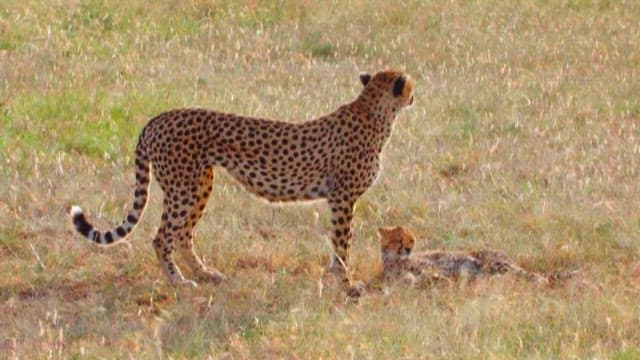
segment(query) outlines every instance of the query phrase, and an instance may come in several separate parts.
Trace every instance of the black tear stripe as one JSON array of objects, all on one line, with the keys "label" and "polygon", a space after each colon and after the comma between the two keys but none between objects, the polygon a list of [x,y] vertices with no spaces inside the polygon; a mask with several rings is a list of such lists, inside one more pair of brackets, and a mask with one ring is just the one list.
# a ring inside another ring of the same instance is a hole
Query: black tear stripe
[{"label": "black tear stripe", "polygon": [[395,81],[393,90],[393,94],[396,98],[397,97],[403,94],[401,93],[403,92],[406,80],[405,76],[401,76]]}]

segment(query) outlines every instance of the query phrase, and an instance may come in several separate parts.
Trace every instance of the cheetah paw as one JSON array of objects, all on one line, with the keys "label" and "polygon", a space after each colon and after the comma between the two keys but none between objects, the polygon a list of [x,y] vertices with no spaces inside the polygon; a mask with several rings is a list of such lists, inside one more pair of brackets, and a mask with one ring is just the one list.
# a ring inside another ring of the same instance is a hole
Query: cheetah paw
[{"label": "cheetah paw", "polygon": [[202,271],[198,272],[197,277],[200,280],[205,282],[212,283],[217,285],[221,283],[227,279],[227,277],[222,273],[216,270],[212,270],[208,269],[204,270],[204,268]]},{"label": "cheetah paw", "polygon": [[363,296],[366,290],[367,286],[364,282],[360,281],[355,281],[352,286],[347,289],[347,299],[355,299],[359,298]]}]

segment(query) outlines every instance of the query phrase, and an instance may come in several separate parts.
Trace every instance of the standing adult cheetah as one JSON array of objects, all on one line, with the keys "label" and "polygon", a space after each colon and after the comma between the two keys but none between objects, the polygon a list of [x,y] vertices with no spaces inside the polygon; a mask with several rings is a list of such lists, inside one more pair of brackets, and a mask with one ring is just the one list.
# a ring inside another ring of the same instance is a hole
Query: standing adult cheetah
[{"label": "standing adult cheetah", "polygon": [[373,76],[366,74],[359,76],[364,88],[356,99],[325,116],[302,123],[293,123],[240,116],[201,109],[187,109],[173,110],[159,115],[149,121],[140,134],[136,150],[136,181],[133,205],[122,224],[109,231],[96,230],[87,220],[79,206],[71,207],[71,217],[77,231],[94,242],[103,245],[111,244],[128,235],[140,219],[147,202],[150,179],[150,164],[164,195],[161,224],[153,243],[156,255],[171,283],[196,287],[195,281],[185,279],[172,257],[176,247],[197,278],[204,281],[220,282],[225,276],[214,269],[207,269],[195,253],[192,245],[193,229],[201,217],[212,189],[215,166],[223,167],[252,193],[274,202],[326,199],[331,209],[333,255],[330,270],[344,271],[352,239],[351,224],[355,202],[374,182],[379,172],[381,151],[391,134],[396,117],[401,110],[413,103],[414,81],[402,71],[387,70],[379,72]]}]

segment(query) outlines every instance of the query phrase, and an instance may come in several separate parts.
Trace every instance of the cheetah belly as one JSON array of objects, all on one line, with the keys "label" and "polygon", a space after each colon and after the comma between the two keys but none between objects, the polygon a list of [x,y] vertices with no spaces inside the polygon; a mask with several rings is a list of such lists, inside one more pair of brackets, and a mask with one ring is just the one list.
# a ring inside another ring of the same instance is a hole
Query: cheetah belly
[{"label": "cheetah belly", "polygon": [[304,174],[280,172],[276,171],[272,172],[261,170],[243,170],[242,165],[234,169],[227,169],[231,175],[245,187],[250,192],[271,202],[280,202],[321,199],[327,196],[329,189],[327,182],[327,178],[318,172],[312,172]]}]

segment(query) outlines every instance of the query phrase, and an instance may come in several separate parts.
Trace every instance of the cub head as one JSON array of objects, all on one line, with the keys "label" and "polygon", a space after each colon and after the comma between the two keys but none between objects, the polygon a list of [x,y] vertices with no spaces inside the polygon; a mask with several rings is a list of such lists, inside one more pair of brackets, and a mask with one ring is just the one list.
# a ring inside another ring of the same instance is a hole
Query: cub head
[{"label": "cub head", "polygon": [[416,241],[416,237],[412,231],[401,226],[396,226],[392,227],[382,227],[377,230],[380,237],[381,250],[383,259],[391,260],[392,259],[405,258],[410,256]]},{"label": "cub head", "polygon": [[360,80],[364,87],[363,91],[363,95],[369,95],[368,97],[377,102],[381,101],[390,103],[394,112],[413,103],[414,98],[413,93],[415,87],[415,83],[411,77],[403,71],[395,70],[384,70],[372,75],[365,73],[360,75]]}]

